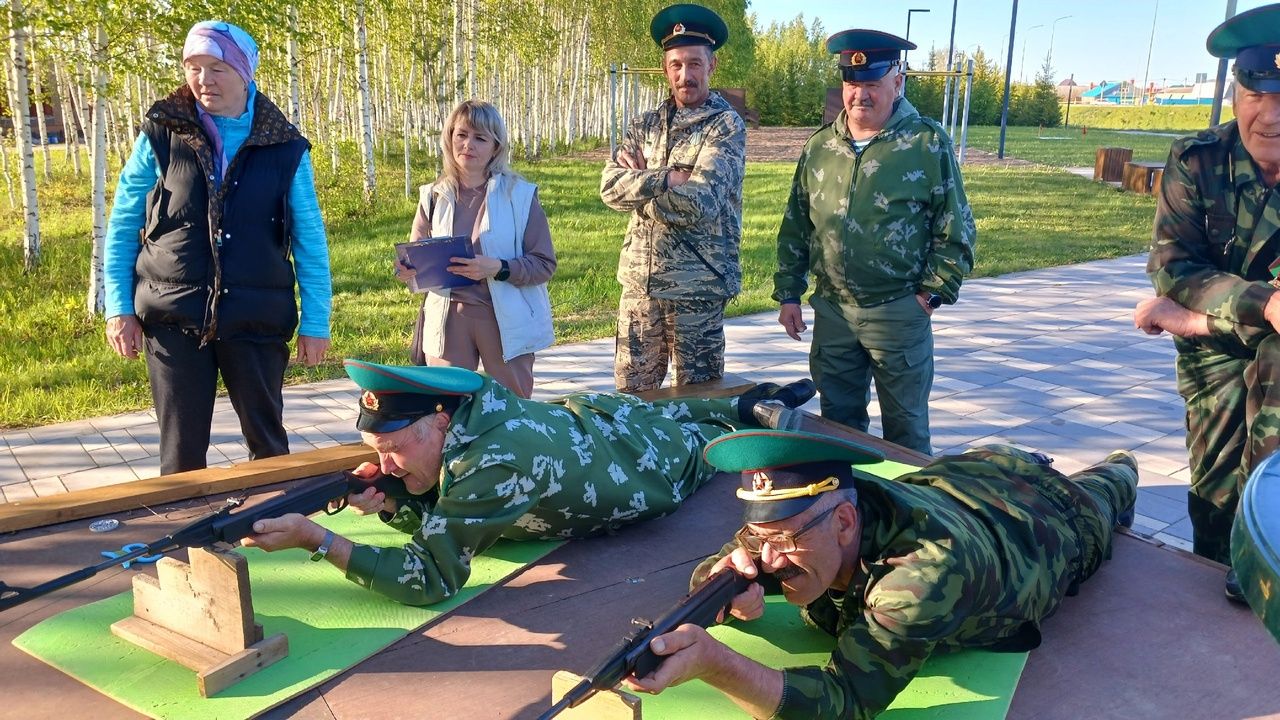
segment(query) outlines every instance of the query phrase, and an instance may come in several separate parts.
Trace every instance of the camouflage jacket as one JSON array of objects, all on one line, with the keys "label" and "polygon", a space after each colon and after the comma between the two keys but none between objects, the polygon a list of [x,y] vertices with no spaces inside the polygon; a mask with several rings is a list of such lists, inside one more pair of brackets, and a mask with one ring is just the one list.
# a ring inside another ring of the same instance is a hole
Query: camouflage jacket
[{"label": "camouflage jacket", "polygon": [[901,99],[885,126],[862,151],[856,153],[843,110],[832,123],[819,129],[804,145],[778,235],[778,263],[773,296],[778,302],[799,300],[807,289],[806,273],[813,273],[816,294],[834,303],[874,306],[920,291],[938,293],[947,304],[956,302],[961,282],[973,267],[976,229],[949,137],[937,122],[921,116],[907,100]]},{"label": "camouflage jacket", "polygon": [[[645,158],[647,170],[630,170],[611,160],[602,173],[600,194],[604,203],[612,209],[631,213],[616,276],[626,294],[668,299],[706,299],[735,297],[742,289],[739,256],[742,216],[742,191],[745,156],[745,124],[722,96],[712,92],[706,102],[697,108],[677,109],[670,98],[632,122],[619,149]],[[667,176],[673,163],[693,166],[691,178],[683,186],[667,189]]]},{"label": "camouflage jacket", "polygon": [[1193,310],[1210,316],[1211,337],[1199,340],[1174,339],[1183,352],[1203,347],[1235,355],[1251,356],[1251,347],[1272,330],[1262,312],[1275,289],[1267,283],[1272,277],[1267,267],[1277,259],[1280,227],[1280,198],[1261,178],[1238,133],[1235,120],[1178,140],[1173,144],[1162,179],[1147,270],[1156,291]]},{"label": "camouflage jacket", "polygon": [[355,545],[347,569],[347,578],[406,604],[426,605],[453,595],[468,579],[471,559],[502,537],[520,540],[577,538],[611,531],[623,525],[669,514],[715,473],[700,453],[706,442],[738,426],[735,399],[678,399],[651,405],[629,395],[583,393],[570,395],[552,404],[523,400],[486,376],[482,388],[459,406],[446,433],[440,483],[425,496],[404,503],[385,521],[413,537],[400,549]]},{"label": "camouflage jacket", "polygon": [[[1073,576],[1071,570],[1081,552],[1074,529],[1058,508],[1070,500],[1049,500],[1066,492],[1054,484],[1070,482],[1049,466],[1023,461],[1012,450],[1009,455],[988,453],[943,457],[920,470],[889,481],[860,474],[857,480],[859,514],[862,518],[861,566],[849,588],[842,593],[832,590],[801,610],[804,620],[836,636],[837,644],[827,667],[787,667],[783,695],[775,717],[802,720],[871,718],[881,712],[906,687],[932,652],[967,648],[1024,652],[1040,643],[1039,623],[1057,609]],[[709,570],[713,557],[700,565],[695,578]],[[716,558],[732,552],[731,543]]]}]

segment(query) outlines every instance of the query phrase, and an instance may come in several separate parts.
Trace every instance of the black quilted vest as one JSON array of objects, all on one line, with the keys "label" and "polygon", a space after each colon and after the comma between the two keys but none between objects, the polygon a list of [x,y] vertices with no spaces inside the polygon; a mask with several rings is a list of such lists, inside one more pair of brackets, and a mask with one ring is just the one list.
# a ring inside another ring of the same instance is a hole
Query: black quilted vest
[{"label": "black quilted vest", "polygon": [[146,221],[141,232],[141,248],[136,265],[135,310],[142,324],[173,326],[201,337],[203,343],[213,339],[289,340],[297,325],[288,201],[289,188],[308,143],[270,100],[260,93],[256,94],[253,125],[248,136],[230,164],[221,186],[215,183],[212,147],[196,117],[194,99],[186,86],[151,107],[143,126],[161,170],[160,177],[148,196]]}]

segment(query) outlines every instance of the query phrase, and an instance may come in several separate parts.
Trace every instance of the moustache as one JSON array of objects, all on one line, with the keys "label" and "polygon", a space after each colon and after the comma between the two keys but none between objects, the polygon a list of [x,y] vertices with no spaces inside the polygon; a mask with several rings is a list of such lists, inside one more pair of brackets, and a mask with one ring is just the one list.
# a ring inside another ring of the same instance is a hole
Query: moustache
[{"label": "moustache", "polygon": [[795,577],[806,574],[804,570],[794,565],[789,565],[771,573],[779,582],[788,580]]}]

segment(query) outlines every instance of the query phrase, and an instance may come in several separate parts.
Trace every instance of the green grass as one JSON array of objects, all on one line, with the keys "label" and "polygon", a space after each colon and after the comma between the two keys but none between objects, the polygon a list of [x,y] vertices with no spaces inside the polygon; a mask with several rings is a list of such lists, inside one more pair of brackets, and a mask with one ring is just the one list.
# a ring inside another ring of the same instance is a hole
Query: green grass
[{"label": "green grass", "polygon": [[[1160,106],[1156,105],[1136,106],[1072,105],[1069,120],[1073,126],[1086,126],[1090,128],[1152,130],[1174,131],[1188,133],[1203,129],[1209,126],[1211,105],[1185,106]],[[1219,122],[1226,122],[1234,117],[1232,105],[1228,102],[1223,105]]]},{"label": "green grass", "polygon": [[[1005,150],[1006,157],[1013,157],[1056,167],[1093,166],[1098,147],[1126,147],[1134,150],[1134,161],[1166,161],[1174,137],[1170,136],[1089,128],[1085,134],[1080,127],[1074,124],[1075,114],[1073,109],[1073,126],[1066,128],[1046,128],[1042,131],[1033,127],[1007,127]],[[995,153],[999,146],[999,126],[975,126],[968,129],[968,146]]]},{"label": "green grass", "polygon": [[[20,213],[0,201],[0,337],[0,427],[23,427],[145,408],[151,404],[143,363],[118,359],[103,342],[103,320],[84,313],[90,226],[87,180],[73,178],[56,155],[59,172],[54,182],[41,186],[44,252],[40,267],[28,275],[22,269]],[[1148,241],[1154,209],[1151,199],[1124,193],[1043,167],[1002,168],[970,166],[964,178],[979,226],[977,277],[1138,253]],[[286,382],[299,383],[342,376],[341,357],[354,357],[401,363],[417,305],[391,273],[392,244],[405,236],[416,199],[402,198],[403,177],[395,156],[379,170],[379,193],[372,208],[362,207],[353,149],[344,147],[343,172],[329,172],[327,151],[316,149],[319,197],[327,219],[334,277],[333,347],[330,360],[317,368],[290,367]],[[627,216],[605,209],[598,199],[599,163],[561,159],[521,165],[520,170],[539,185],[561,264],[550,288],[559,343],[610,336],[619,289],[613,277]],[[729,307],[730,316],[770,309],[775,235],[794,169],[790,163],[749,163],[744,191],[743,292]],[[431,160],[415,157],[415,178],[429,177]]]}]

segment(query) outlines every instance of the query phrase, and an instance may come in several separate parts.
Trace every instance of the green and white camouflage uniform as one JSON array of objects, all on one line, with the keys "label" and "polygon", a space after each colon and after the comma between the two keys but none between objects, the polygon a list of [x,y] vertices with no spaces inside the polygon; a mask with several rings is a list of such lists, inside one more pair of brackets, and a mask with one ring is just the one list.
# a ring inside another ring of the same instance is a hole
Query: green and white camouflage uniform
[{"label": "green and white camouflage uniform", "polygon": [[500,537],[519,540],[579,538],[608,532],[624,525],[669,514],[715,473],[702,457],[704,444],[742,424],[737,418],[736,399],[680,399],[651,404],[627,395],[579,393],[552,403],[523,400],[486,376],[482,387],[458,407],[446,432],[440,484],[422,498],[404,502],[386,522],[414,537],[404,547],[384,548],[356,544],[352,552],[346,578],[408,605],[430,605],[454,594],[469,578],[471,558],[493,545]]},{"label": "green and white camouflage uniform", "polygon": [[[615,379],[620,390],[637,391],[658,387],[665,376],[668,356],[674,356],[676,384],[702,382],[723,376],[723,314],[726,303],[741,291],[739,248],[741,239],[742,191],[745,156],[745,124],[730,105],[714,91],[700,107],[677,109],[671,98],[631,122],[619,149],[645,159],[647,170],[630,170],[611,160],[602,173],[600,195],[607,207],[631,214],[616,275],[621,287]],[[671,164],[692,166],[690,180],[675,188],[666,187]]]},{"label": "green and white camouflage uniform", "polygon": [[922,117],[906,99],[900,99],[885,126],[861,151],[856,151],[844,111],[808,139],[799,162],[778,236],[778,263],[773,296],[779,303],[799,302],[808,287],[806,275],[813,274],[815,323],[810,362],[811,373],[822,395],[823,416],[866,431],[870,379],[874,375],[881,401],[886,439],[930,454],[927,402],[933,376],[932,332],[929,320],[913,296],[919,292],[937,293],[947,305],[957,301],[961,281],[973,267],[976,229],[950,139],[935,121]]},{"label": "green and white camouflage uniform", "polygon": [[1175,338],[1179,392],[1185,400],[1191,488],[1187,499],[1195,553],[1229,564],[1229,538],[1240,492],[1252,468],[1280,445],[1280,394],[1270,388],[1280,388],[1280,342],[1262,312],[1274,292],[1268,267],[1280,257],[1280,197],[1259,178],[1253,162],[1240,140],[1234,120],[1174,143],[1164,172],[1158,200],[1153,241],[1147,269],[1157,293],[1168,297],[1187,308],[1210,316],[1211,336],[1198,339]]},{"label": "green and white camouflage uniform", "polygon": [[[1112,532],[1119,516],[1135,502],[1137,475],[1129,465],[1105,463],[1067,477],[1022,450],[1006,446],[989,446],[938,459],[921,470],[891,480],[857,477],[858,508],[862,523],[859,570],[845,593],[830,591],[800,611],[807,622],[836,636],[837,645],[826,667],[786,667],[782,701],[774,717],[800,720],[869,718],[877,715],[905,688],[931,653],[967,648],[1022,652],[1040,645],[1040,623],[1057,609],[1063,598],[1094,573],[1111,552]],[[706,575],[714,561],[737,546],[730,544],[695,570],[694,579]]]}]

